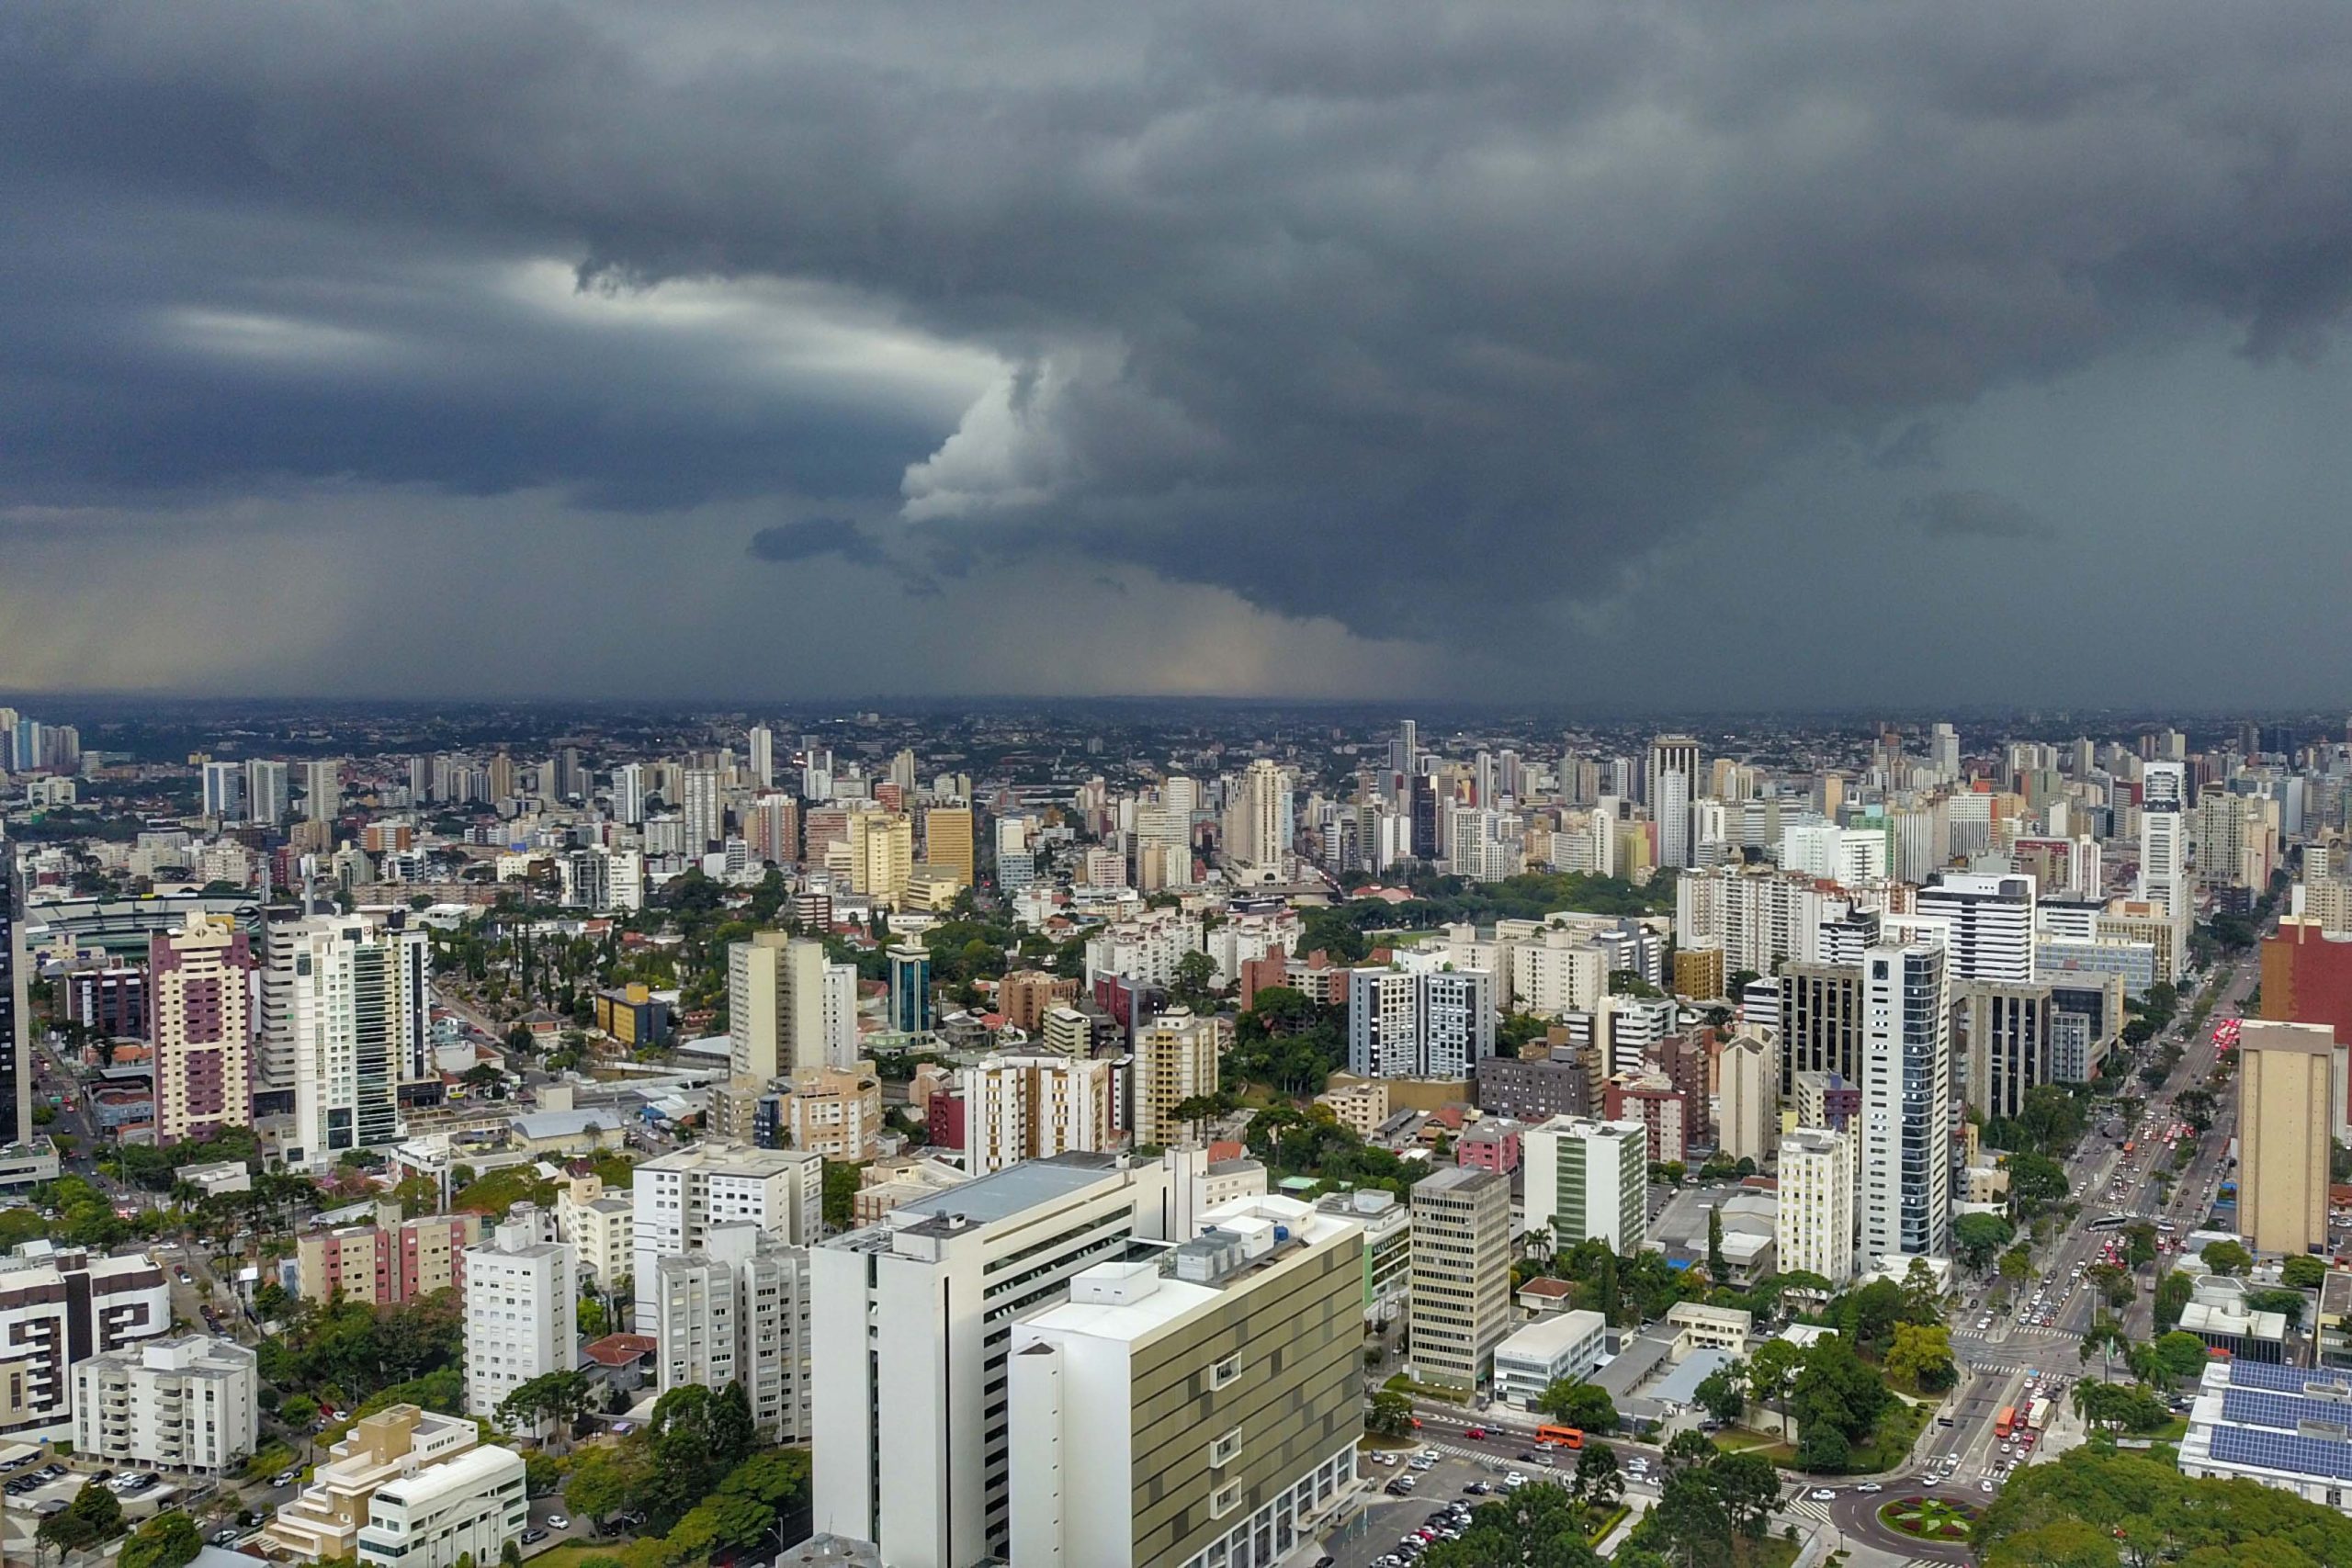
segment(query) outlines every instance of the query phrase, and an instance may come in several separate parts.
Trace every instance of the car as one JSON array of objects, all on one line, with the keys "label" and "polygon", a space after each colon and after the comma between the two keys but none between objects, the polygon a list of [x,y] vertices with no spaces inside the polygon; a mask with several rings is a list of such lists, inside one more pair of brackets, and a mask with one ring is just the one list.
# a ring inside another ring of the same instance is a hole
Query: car
[{"label": "car", "polygon": [[287,1486],[294,1483],[299,1478],[299,1471],[289,1469],[278,1472],[272,1477],[271,1483],[273,1486]]},{"label": "car", "polygon": [[1408,1495],[1411,1488],[1405,1483],[1402,1477],[1388,1482],[1383,1489],[1387,1495],[1401,1497]]},{"label": "car", "polygon": [[545,1522],[549,1529],[559,1530],[568,1529],[571,1523],[567,1515],[558,1513],[549,1515]]},{"label": "car", "polygon": [[1815,1488],[1810,1495],[1812,1499],[1815,1501],[1829,1501],[1834,1500],[1836,1494],[1834,1490],[1826,1488]]},{"label": "car", "polygon": [[1472,1426],[1465,1428],[1464,1434],[1464,1438],[1470,1440],[1484,1440],[1487,1436],[1487,1429],[1482,1426]]},{"label": "car", "polygon": [[1979,1490],[1985,1493],[1991,1493],[1996,1490],[1995,1482],[1989,1478],[1979,1482]]},{"label": "car", "polygon": [[1536,1450],[1521,1450],[1514,1456],[1516,1461],[1522,1463],[1536,1462],[1542,1458]]},{"label": "car", "polygon": [[545,1529],[532,1528],[523,1531],[520,1540],[521,1544],[528,1546],[548,1539],[548,1533]]},{"label": "car", "polygon": [[1465,1495],[1485,1496],[1491,1494],[1494,1489],[1490,1483],[1479,1479],[1467,1484],[1462,1489]]},{"label": "car", "polygon": [[233,1545],[241,1537],[243,1533],[241,1529],[234,1527],[228,1527],[215,1531],[210,1539],[211,1544],[217,1547],[226,1547]]},{"label": "car", "polygon": [[1866,1482],[1857,1485],[1856,1490],[1862,1493],[1876,1493],[1883,1490],[1883,1484],[1875,1482]]}]

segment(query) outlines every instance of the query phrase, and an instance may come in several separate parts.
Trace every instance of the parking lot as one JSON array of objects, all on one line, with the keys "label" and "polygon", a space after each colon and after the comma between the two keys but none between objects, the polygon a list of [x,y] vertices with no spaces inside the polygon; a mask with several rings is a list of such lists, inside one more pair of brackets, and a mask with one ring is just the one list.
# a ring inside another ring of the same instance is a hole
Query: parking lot
[{"label": "parking lot", "polygon": [[29,1458],[13,1458],[1,1461],[0,1508],[5,1508],[5,1548],[11,1555],[20,1551],[30,1556],[34,1535],[42,1519],[67,1507],[85,1484],[97,1481],[113,1490],[128,1520],[137,1523],[165,1508],[185,1506],[187,1490],[181,1482],[138,1471],[85,1472],[71,1471],[58,1462]]},{"label": "parking lot", "polygon": [[[1414,1450],[1397,1450],[1397,1463],[1380,1465],[1369,1452],[1364,1456],[1363,1473],[1381,1488],[1373,1504],[1354,1518],[1326,1549],[1338,1568],[1372,1568],[1389,1560],[1411,1561],[1426,1547],[1404,1545],[1404,1537],[1425,1528],[1444,1528],[1431,1517],[1453,1504],[1472,1509],[1502,1490],[1508,1475],[1515,1472],[1535,1482],[1547,1473],[1541,1466],[1499,1461],[1471,1461],[1424,1450],[1426,1469],[1413,1469],[1409,1458]],[[1412,1483],[1406,1495],[1394,1495],[1386,1489],[1401,1477]]]}]

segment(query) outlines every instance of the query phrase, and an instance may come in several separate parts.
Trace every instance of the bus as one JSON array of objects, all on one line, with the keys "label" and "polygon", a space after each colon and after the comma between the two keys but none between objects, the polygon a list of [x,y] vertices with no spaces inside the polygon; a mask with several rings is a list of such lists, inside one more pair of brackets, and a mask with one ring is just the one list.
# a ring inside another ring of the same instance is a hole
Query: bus
[{"label": "bus", "polygon": [[1998,1410],[1995,1430],[1996,1438],[2005,1440],[2010,1438],[2015,1427],[2015,1410],[2013,1406],[2003,1406]]},{"label": "bus", "polygon": [[2136,1140],[2127,1140],[2122,1146],[2122,1153],[2127,1156],[2132,1156],[2136,1151]]},{"label": "bus", "polygon": [[1582,1448],[1585,1435],[1581,1429],[1557,1425],[1538,1425],[1533,1438],[1538,1446],[1558,1446],[1574,1451]]}]

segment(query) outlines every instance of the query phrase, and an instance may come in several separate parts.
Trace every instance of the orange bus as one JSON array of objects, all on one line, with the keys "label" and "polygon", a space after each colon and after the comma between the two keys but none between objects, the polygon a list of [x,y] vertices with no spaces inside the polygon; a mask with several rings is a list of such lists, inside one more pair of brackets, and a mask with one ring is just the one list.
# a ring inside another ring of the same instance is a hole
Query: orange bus
[{"label": "orange bus", "polygon": [[1536,1427],[1534,1440],[1539,1445],[1556,1445],[1572,1450],[1580,1450],[1584,1441],[1584,1432],[1580,1429],[1564,1426],[1545,1424]]},{"label": "orange bus", "polygon": [[1998,1411],[1995,1428],[1996,1438],[2007,1439],[2012,1435],[2015,1424],[2015,1410],[2013,1406],[2003,1406]]}]

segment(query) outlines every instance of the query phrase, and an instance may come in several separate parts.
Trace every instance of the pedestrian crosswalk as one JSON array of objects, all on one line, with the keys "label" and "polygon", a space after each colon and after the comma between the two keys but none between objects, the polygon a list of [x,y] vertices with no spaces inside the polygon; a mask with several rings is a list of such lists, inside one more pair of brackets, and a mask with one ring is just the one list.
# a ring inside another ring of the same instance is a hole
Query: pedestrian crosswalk
[{"label": "pedestrian crosswalk", "polygon": [[1801,1492],[1783,1505],[1782,1512],[1792,1517],[1805,1520],[1817,1525],[1826,1525],[1832,1522],[1828,1505],[1815,1500]]}]

